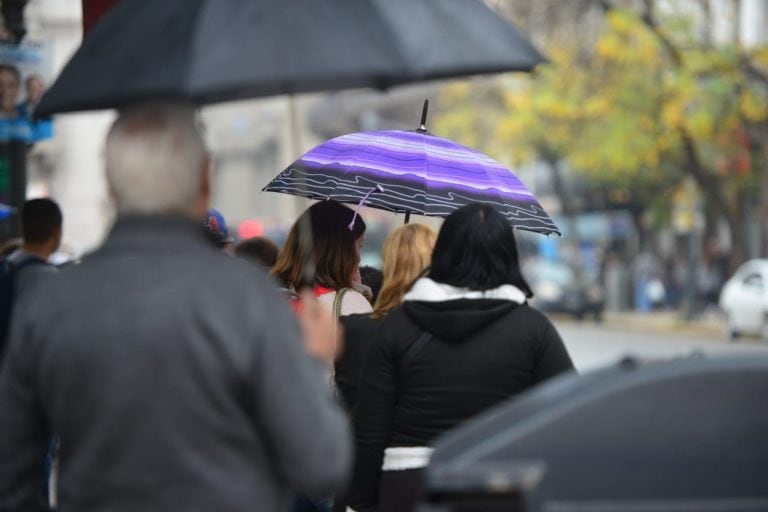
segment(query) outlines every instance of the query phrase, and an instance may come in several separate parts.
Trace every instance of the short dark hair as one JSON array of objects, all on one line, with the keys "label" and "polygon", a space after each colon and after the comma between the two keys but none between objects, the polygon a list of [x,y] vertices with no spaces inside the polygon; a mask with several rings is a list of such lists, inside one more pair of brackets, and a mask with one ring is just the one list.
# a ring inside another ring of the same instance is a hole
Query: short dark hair
[{"label": "short dark hair", "polygon": [[276,262],[279,251],[278,247],[271,239],[264,237],[253,237],[242,241],[237,244],[234,249],[235,256],[252,261],[256,262],[267,268],[271,268]]},{"label": "short dark hair", "polygon": [[375,304],[382,286],[383,280],[383,272],[377,268],[369,266],[362,266],[359,268],[362,285],[363,284],[371,288],[372,294],[371,303]]},{"label": "short dark hair", "polygon": [[62,213],[57,203],[51,199],[45,198],[38,198],[25,201],[21,210],[21,227],[22,237],[25,243],[31,243],[35,244],[45,242],[51,238],[58,229],[62,228]]},{"label": "short dark hair", "polygon": [[[354,245],[355,240],[364,234],[366,226],[362,218],[347,206],[333,200],[326,200],[315,203],[302,214],[293,225],[284,244],[272,271],[287,286],[298,290],[304,286],[323,285],[337,290],[352,287],[353,274],[359,263]],[[312,250],[311,255],[315,269],[315,283],[305,283],[303,272],[306,256],[300,243],[300,232],[304,226],[311,226]],[[352,229],[348,228],[352,222]]]},{"label": "short dark hair", "polygon": [[473,203],[458,209],[447,217],[439,233],[433,252],[429,276],[433,280],[453,286],[475,290],[488,290],[507,284],[514,285],[523,291],[527,297],[532,297],[533,293],[522,275],[519,265],[519,258],[514,232],[508,220],[487,204]]}]

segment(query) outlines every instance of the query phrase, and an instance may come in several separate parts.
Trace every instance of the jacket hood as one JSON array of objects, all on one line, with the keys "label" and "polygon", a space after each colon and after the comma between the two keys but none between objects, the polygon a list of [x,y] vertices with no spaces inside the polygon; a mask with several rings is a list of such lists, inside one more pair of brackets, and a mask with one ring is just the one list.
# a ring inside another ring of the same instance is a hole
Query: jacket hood
[{"label": "jacket hood", "polygon": [[479,331],[494,323],[525,302],[526,298],[524,292],[511,285],[504,285],[496,289],[481,291],[458,288],[433,281],[427,277],[417,280],[410,292],[404,297],[403,310],[420,328],[445,341],[452,342],[460,342],[466,340]]}]

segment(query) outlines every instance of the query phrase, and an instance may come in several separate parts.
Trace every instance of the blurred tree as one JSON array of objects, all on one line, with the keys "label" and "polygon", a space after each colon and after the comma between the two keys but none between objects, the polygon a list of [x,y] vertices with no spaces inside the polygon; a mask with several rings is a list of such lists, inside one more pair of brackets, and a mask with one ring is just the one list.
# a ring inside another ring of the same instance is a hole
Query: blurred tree
[{"label": "blurred tree", "polygon": [[[595,31],[582,34],[556,28],[566,22],[558,17],[545,43],[539,43],[550,59],[528,81],[505,77],[478,87],[451,85],[443,94],[444,103],[458,108],[441,108],[434,130],[482,149],[499,158],[524,162],[538,157],[551,165],[565,214],[573,213],[568,192],[562,185],[562,163],[607,191],[611,203],[625,203],[638,221],[649,208],[657,219],[668,221],[675,188],[691,175],[705,199],[707,227],[712,232],[717,218],[725,219],[731,231],[733,262],[740,262],[750,254],[745,221],[759,214],[761,194],[766,194],[768,115],[768,48],[746,49],[730,44],[714,46],[683,9],[683,15],[657,16],[655,1],[613,2],[584,0],[581,6]],[[594,23],[595,10],[584,7],[599,7],[600,23]],[[704,8],[704,24],[711,14]],[[522,4],[511,0],[508,5]]]}]

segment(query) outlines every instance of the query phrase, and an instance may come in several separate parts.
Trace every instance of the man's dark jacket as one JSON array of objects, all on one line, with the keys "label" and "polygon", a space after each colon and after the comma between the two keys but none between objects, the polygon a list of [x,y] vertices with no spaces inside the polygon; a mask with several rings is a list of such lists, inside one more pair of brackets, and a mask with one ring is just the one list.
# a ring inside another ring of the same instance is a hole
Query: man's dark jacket
[{"label": "man's dark jacket", "polygon": [[0,511],[28,511],[43,509],[35,497],[40,485],[43,455],[51,432],[58,432],[60,439],[59,511],[287,511],[292,488],[311,495],[329,495],[346,477],[351,450],[345,415],[332,399],[324,367],[305,353],[294,315],[259,269],[221,253],[206,240],[197,223],[181,218],[139,217],[119,220],[102,248],[23,297],[14,314],[9,351],[0,372]]}]

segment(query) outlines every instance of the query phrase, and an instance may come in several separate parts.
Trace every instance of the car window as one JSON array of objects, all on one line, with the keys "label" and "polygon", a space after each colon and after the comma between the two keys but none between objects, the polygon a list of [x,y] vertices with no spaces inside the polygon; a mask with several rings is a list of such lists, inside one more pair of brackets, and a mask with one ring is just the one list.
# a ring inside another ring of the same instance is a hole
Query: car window
[{"label": "car window", "polygon": [[763,290],[763,280],[760,274],[753,273],[747,276],[744,280],[744,285],[748,287]]},{"label": "car window", "polygon": [[570,285],[574,280],[574,272],[569,266],[558,262],[540,261],[530,267],[529,278],[534,282],[545,280],[564,286]]}]

